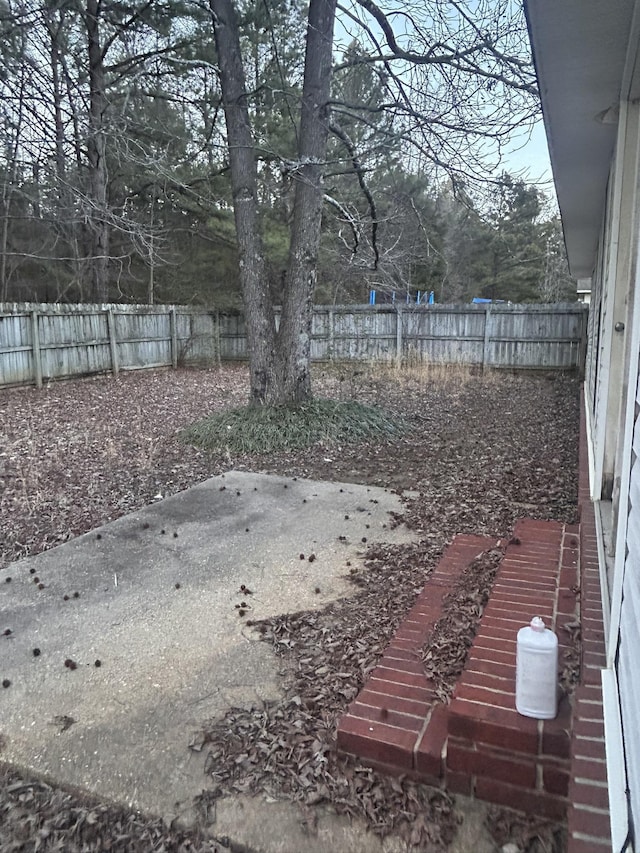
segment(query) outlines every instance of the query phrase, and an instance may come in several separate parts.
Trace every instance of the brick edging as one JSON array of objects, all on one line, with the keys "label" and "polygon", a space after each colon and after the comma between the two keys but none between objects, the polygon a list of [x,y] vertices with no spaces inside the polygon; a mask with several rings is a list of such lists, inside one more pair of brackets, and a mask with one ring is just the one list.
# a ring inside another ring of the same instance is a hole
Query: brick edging
[{"label": "brick edging", "polygon": [[564,626],[577,620],[577,595],[578,545],[577,530],[557,522],[522,519],[516,523],[513,542],[507,547],[466,664],[449,707],[446,785],[453,792],[464,793],[503,806],[560,821],[565,820],[568,802],[571,718],[571,702],[563,696],[556,719],[543,721],[522,716],[515,709],[515,666],[517,631],[535,615],[541,615],[558,636],[560,657],[571,648],[571,634]]},{"label": "brick edging", "polygon": [[337,747],[340,752],[356,755],[373,766],[390,773],[405,774],[436,785],[440,785],[444,772],[444,750],[447,734],[445,715],[433,684],[426,674],[421,657],[421,650],[441,614],[443,600],[453,588],[462,571],[481,553],[497,544],[497,540],[476,535],[458,535],[446,549],[413,606],[394,635],[377,667],[371,672],[365,685],[339,722],[337,732]]}]

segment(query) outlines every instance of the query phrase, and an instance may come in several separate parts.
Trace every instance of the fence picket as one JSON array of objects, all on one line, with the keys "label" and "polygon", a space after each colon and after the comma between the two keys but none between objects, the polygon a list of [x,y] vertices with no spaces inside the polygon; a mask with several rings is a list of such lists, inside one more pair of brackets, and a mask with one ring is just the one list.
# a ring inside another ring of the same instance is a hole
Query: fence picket
[{"label": "fence picket", "polygon": [[172,366],[175,370],[178,365],[178,355],[177,334],[176,307],[172,307],[169,314],[170,320],[170,338],[171,358]]},{"label": "fence picket", "polygon": [[43,382],[42,365],[42,356],[40,344],[39,328],[38,311],[34,309],[31,313],[31,324],[32,350],[34,377],[35,384],[38,388],[42,387]]},{"label": "fence picket", "polygon": [[117,341],[113,311],[110,309],[107,310],[107,327],[111,359],[112,371],[115,377],[119,371],[119,365]]}]

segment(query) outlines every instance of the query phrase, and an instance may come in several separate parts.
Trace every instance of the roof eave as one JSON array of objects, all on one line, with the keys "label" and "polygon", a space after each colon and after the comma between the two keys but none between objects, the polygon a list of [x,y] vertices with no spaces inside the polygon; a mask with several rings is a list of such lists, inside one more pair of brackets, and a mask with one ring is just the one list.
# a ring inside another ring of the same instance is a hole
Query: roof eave
[{"label": "roof eave", "polygon": [[618,0],[614,5],[594,0],[526,0],[525,9],[538,81],[550,157],[563,225],[570,269],[575,278],[591,276],[593,270],[606,198],[608,178],[617,135],[617,111],[620,101],[635,0]]}]

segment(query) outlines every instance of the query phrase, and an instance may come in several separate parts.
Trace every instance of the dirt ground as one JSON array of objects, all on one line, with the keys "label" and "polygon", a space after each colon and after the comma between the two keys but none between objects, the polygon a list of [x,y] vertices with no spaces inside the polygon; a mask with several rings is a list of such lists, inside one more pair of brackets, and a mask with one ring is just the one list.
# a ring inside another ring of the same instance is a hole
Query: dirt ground
[{"label": "dirt ground", "polygon": [[[447,542],[459,531],[508,537],[518,517],[576,520],[579,382],[559,374],[516,375],[508,373],[475,375],[456,369],[385,370],[350,366],[316,370],[315,394],[378,404],[403,417],[411,428],[392,443],[319,447],[264,457],[209,455],[179,442],[178,430],[208,412],[245,403],[248,372],[241,366],[201,371],[146,371],[51,385],[39,391],[31,388],[0,391],[0,583],[10,575],[12,561],[34,554],[230,468],[377,485],[397,490],[404,497],[403,521],[419,534],[418,543],[392,548],[371,542],[364,571],[352,573],[358,595],[321,613],[293,615],[261,625],[262,633],[282,657],[288,676],[287,698],[276,707],[207,724],[196,747],[210,750],[214,796],[233,791],[255,791],[299,801],[312,828],[314,805],[324,801],[343,813],[363,816],[377,833],[400,832],[420,850],[445,850],[455,830],[455,803],[444,794],[388,780],[338,760],[332,751],[335,723],[423,585]],[[7,767],[0,774],[0,850],[223,850],[221,846],[117,810],[86,802],[42,783],[23,780]],[[497,844],[513,841],[523,850],[561,849],[558,832],[521,825],[504,813],[494,816]],[[257,728],[267,737],[273,758],[268,778],[247,752]],[[315,763],[317,773],[290,773],[290,766],[304,767],[310,753],[328,760]],[[538,835],[547,846],[535,848]],[[308,691],[313,672],[313,696]]]}]

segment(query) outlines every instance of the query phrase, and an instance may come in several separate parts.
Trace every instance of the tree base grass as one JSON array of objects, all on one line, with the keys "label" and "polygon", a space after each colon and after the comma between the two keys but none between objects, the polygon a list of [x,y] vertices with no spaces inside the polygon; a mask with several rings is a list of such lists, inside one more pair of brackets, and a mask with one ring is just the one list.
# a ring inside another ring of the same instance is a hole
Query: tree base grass
[{"label": "tree base grass", "polygon": [[401,434],[407,429],[403,421],[388,414],[381,409],[352,401],[342,402],[331,400],[316,399],[296,406],[249,406],[218,413],[196,422],[181,432],[181,440],[209,451],[225,451],[231,453],[252,453],[265,454],[276,451],[300,449],[317,444],[353,443],[390,438]]}]

